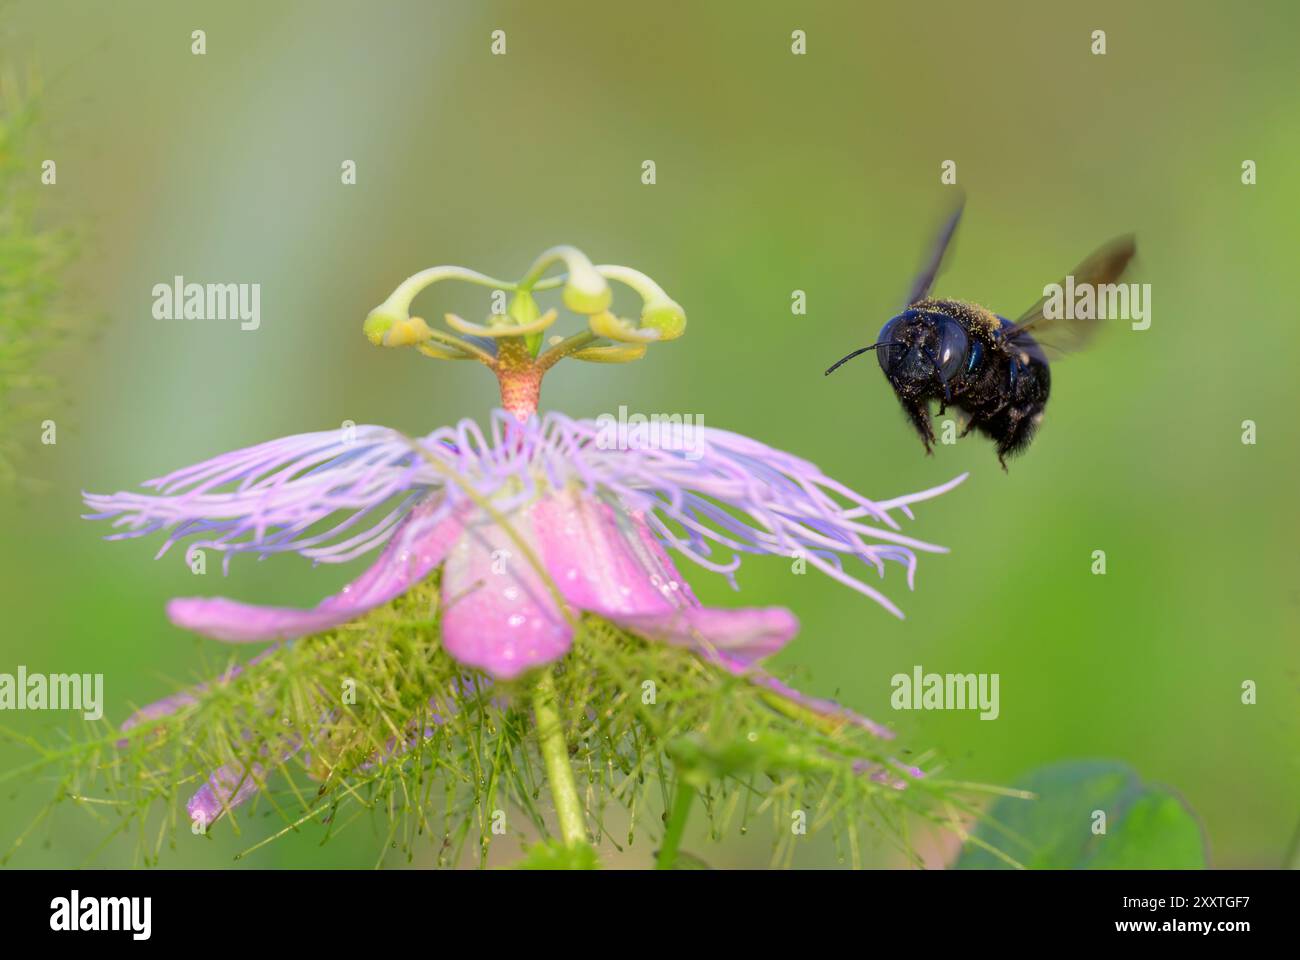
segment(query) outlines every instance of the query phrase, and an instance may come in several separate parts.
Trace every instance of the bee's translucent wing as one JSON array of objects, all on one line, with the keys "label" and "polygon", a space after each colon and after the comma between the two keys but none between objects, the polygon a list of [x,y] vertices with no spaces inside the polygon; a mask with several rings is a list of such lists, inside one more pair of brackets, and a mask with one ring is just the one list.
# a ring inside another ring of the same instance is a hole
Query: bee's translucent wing
[{"label": "bee's translucent wing", "polygon": [[[1054,298],[1046,294],[1021,316],[1011,328],[1004,331],[1004,336],[1009,340],[1022,333],[1028,334],[1053,357],[1076,351],[1087,345],[1103,321],[1093,318],[1070,317],[1062,298],[1056,302],[1059,309],[1047,310]],[[1073,288],[1078,291],[1087,285],[1092,287],[1094,296],[1103,293],[1097,288],[1117,282],[1136,253],[1136,240],[1131,234],[1111,241],[1096,251],[1067,276],[1073,277]],[[1063,297],[1067,284],[1064,278],[1057,286]]]},{"label": "bee's translucent wing", "polygon": [[964,206],[964,195],[958,202],[956,208],[944,224],[935,243],[931,256],[921,273],[916,279],[911,290],[903,304],[906,307],[926,297],[937,276],[941,269],[946,251],[954,235],[961,217]]}]

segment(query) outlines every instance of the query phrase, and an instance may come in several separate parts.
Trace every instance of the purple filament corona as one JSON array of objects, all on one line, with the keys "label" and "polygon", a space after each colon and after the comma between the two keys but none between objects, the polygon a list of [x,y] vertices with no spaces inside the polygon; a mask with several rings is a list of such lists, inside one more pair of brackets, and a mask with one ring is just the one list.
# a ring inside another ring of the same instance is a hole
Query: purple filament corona
[{"label": "purple filament corona", "polygon": [[961,482],[965,476],[921,492],[875,502],[836,482],[807,461],[735,433],[698,426],[692,451],[637,445],[608,449],[597,422],[548,413],[522,424],[503,411],[495,411],[486,431],[470,419],[414,440],[386,427],[367,426],[295,435],[225,454],[147,482],[150,491],[84,496],[93,518],[113,521],[112,540],[165,533],[159,557],[177,543],[224,552],[226,565],[234,553],[297,553],[316,562],[346,563],[385,544],[405,518],[429,530],[480,498],[505,516],[553,491],[573,486],[622,510],[637,513],[667,548],[732,580],[743,554],[769,554],[805,562],[902,616],[898,607],[843,563],[858,560],[883,577],[889,560],[905,568],[910,588],[919,552],[946,552],[945,548],[904,535],[894,514],[911,519],[910,505],[939,496]]}]

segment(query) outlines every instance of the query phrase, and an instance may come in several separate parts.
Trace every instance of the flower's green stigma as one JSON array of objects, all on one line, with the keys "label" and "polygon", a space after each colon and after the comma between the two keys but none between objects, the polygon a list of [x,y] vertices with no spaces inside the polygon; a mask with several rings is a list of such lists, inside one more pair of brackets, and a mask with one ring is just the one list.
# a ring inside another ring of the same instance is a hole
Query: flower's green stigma
[{"label": "flower's green stigma", "polygon": [[574,247],[565,245],[555,247],[541,254],[520,283],[520,288],[527,290],[532,289],[551,265],[562,261],[568,270],[563,289],[563,303],[569,310],[581,314],[593,314],[607,309],[612,301],[612,293],[605,279],[582,252]]},{"label": "flower's green stigma", "polygon": [[637,292],[643,299],[641,326],[643,330],[653,330],[657,332],[657,339],[666,341],[680,337],[685,332],[686,318],[683,308],[669,297],[662,288],[646,275],[633,269],[616,265],[602,265],[596,269],[607,278],[622,283]]},{"label": "flower's green stigma", "polygon": [[[576,247],[560,245],[542,253],[518,282],[503,281],[462,267],[440,266],[419,272],[401,283],[365,320],[362,330],[373,345],[388,347],[413,347],[432,359],[478,359],[498,376],[504,407],[523,420],[536,413],[542,375],[564,357],[600,363],[626,363],[643,357],[649,344],[675,339],[685,332],[685,311],[656,283],[642,272],[620,265],[596,265]],[[493,311],[484,324],[466,320],[452,313],[443,314],[448,331],[433,329],[420,317],[409,314],[413,300],[424,289],[443,280],[457,280],[494,289]],[[541,310],[534,294],[560,288],[562,307],[584,319],[584,328],[569,336],[555,335],[544,341],[545,332],[560,319],[556,309]],[[610,310],[613,300],[610,280],[626,286],[643,299],[639,322],[619,317]],[[567,272],[548,276],[548,269],[561,264]]]},{"label": "flower's green stigma", "polygon": [[[860,866],[869,854],[863,838],[877,834],[884,842],[879,856],[894,850],[919,863],[903,837],[919,822],[954,830],[955,812],[974,815],[972,799],[988,789],[942,780],[927,755],[912,757],[929,775],[910,779],[893,758],[908,748],[851,725],[832,729],[773,702],[773,691],[714,667],[686,649],[644,640],[592,615],[581,619],[572,651],[550,668],[497,684],[453,661],[441,645],[443,613],[456,598],[443,598],[435,576],[357,621],[280,647],[275,656],[244,663],[238,675],[225,672],[230,663],[206,664],[202,675],[225,675],[178,712],[123,733],[106,720],[95,721],[0,777],[0,782],[40,779],[35,774],[63,773],[57,801],[95,818],[104,835],[137,836],[143,865],[161,865],[178,844],[237,836],[242,858],[291,833],[305,833],[323,843],[347,828],[377,827],[376,865],[410,863],[493,866],[537,860],[538,840],[551,840],[549,865],[595,865],[588,838],[603,855],[620,849],[637,861],[681,868],[711,856],[700,844],[760,831],[771,839],[774,864],[793,864],[801,842],[790,823],[806,822],[808,835],[826,829],[846,862]],[[187,821],[184,800],[218,768],[241,770],[262,789],[201,829]]]}]

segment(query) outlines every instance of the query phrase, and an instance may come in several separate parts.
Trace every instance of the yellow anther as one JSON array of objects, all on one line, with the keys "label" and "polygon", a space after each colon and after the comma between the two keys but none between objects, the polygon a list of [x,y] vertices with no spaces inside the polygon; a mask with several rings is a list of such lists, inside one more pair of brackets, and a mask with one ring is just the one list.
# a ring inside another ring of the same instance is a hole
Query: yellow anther
[{"label": "yellow anther", "polygon": [[574,352],[571,356],[576,359],[590,362],[607,363],[622,363],[634,361],[642,358],[645,354],[647,348],[645,344],[629,344],[625,345],[592,347]]},{"label": "yellow anther", "polygon": [[661,339],[662,334],[658,329],[639,327],[627,320],[617,317],[607,310],[591,315],[588,320],[591,331],[598,336],[624,343],[648,343]]},{"label": "yellow anther", "polygon": [[382,335],[382,345],[388,347],[410,346],[423,342],[431,338],[431,332],[424,320],[419,317],[411,317],[403,320],[396,320]]}]

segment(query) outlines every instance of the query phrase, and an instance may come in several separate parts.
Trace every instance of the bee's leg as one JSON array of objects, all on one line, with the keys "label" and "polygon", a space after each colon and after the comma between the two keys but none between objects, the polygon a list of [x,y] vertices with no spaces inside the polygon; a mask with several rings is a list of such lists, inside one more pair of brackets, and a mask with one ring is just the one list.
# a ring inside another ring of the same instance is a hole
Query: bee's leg
[{"label": "bee's leg", "polygon": [[961,435],[963,439],[972,429],[979,427],[991,437],[999,441],[1005,432],[1005,419],[1001,416],[1003,412],[1010,404],[1010,400],[1002,399],[992,410],[984,410],[972,415]]},{"label": "bee's leg", "polygon": [[1017,453],[1029,444],[1040,420],[1044,404],[1040,402],[1031,402],[1012,407],[1008,412],[1006,426],[999,439],[997,453],[1004,470],[1006,470],[1006,457]]},{"label": "bee's leg", "polygon": [[933,429],[926,401],[908,400],[900,398],[901,404],[908,418],[920,436],[928,454],[932,453],[932,446],[936,439]]}]

